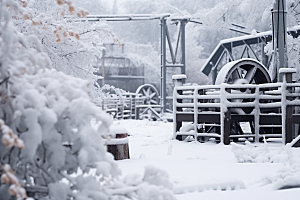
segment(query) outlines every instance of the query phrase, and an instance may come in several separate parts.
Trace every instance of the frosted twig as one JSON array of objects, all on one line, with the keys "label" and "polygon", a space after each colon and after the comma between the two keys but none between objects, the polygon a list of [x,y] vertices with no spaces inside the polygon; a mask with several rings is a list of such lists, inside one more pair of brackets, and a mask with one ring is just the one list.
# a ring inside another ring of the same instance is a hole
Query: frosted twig
[{"label": "frosted twig", "polygon": [[1,183],[6,184],[11,184],[9,188],[9,192],[12,196],[16,196],[16,199],[18,200],[22,200],[26,198],[27,198],[26,190],[23,188],[19,182],[18,178],[14,175],[14,171],[11,168],[9,164],[5,164],[3,165],[2,166],[2,170],[3,172],[1,176]]},{"label": "frosted twig", "polygon": [[0,120],[0,129],[2,133],[2,142],[6,147],[10,148],[14,146],[19,147],[17,148],[23,149],[25,146],[23,141],[15,134],[13,132],[7,125],[6,126],[4,122],[1,118]]}]

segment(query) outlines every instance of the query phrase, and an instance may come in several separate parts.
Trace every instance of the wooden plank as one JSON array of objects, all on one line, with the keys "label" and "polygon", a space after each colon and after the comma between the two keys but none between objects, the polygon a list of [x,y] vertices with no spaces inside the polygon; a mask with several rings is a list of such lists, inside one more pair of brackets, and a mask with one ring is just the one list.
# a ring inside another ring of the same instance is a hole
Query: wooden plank
[{"label": "wooden plank", "polygon": [[292,123],[295,124],[300,124],[300,114],[293,114],[292,117]]},{"label": "wooden plank", "polygon": [[185,113],[177,113],[176,116],[176,121],[179,122],[193,122],[194,120],[194,115],[193,113],[189,114]]},{"label": "wooden plank", "polygon": [[204,114],[198,114],[198,123],[202,123],[206,122],[213,123],[220,123],[220,114],[213,113],[209,114],[211,113],[206,113]]},{"label": "wooden plank", "polygon": [[282,123],[282,118],[281,120],[282,116],[280,115],[260,115],[259,120],[259,124],[262,125],[270,125],[272,124],[277,125],[281,125]]},{"label": "wooden plank", "polygon": [[254,115],[247,114],[243,115],[237,114],[231,114],[231,121],[234,122],[245,122],[254,121]]},{"label": "wooden plank", "polygon": [[[287,106],[286,109],[285,126],[285,131],[286,135],[285,140],[285,144],[290,143],[293,139],[293,132],[292,115],[292,106]],[[288,75],[287,73],[286,76]],[[284,128],[283,126],[282,128]]]},{"label": "wooden plank", "polygon": [[224,130],[223,141],[224,145],[229,145],[230,143],[230,138],[229,138],[231,130],[231,116],[230,109],[228,109],[226,113],[224,115]]},{"label": "wooden plank", "polygon": [[[207,113],[205,114],[198,114],[198,123],[203,123],[207,122],[212,123],[220,123],[220,114],[211,114]],[[194,122],[194,113],[190,112],[192,113],[177,113],[176,116],[176,121],[179,122]]]}]

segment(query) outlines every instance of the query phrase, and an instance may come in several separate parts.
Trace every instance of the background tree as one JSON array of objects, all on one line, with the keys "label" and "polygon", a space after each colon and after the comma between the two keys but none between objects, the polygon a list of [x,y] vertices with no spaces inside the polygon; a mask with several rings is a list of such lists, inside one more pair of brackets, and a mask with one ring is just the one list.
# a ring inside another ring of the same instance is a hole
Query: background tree
[{"label": "background tree", "polygon": [[19,31],[26,35],[31,34],[37,35],[43,46],[43,50],[49,55],[54,68],[67,74],[89,80],[95,79],[92,73],[93,71],[92,65],[93,65],[97,57],[101,57],[103,47],[102,45],[103,41],[109,38],[111,40],[117,41],[117,39],[108,25],[101,21],[92,23],[88,22],[78,22],[78,18],[87,16],[90,13],[80,8],[76,8],[70,1],[58,0],[50,0],[40,1],[32,0],[23,5],[25,10],[22,14],[16,13],[13,20]]}]

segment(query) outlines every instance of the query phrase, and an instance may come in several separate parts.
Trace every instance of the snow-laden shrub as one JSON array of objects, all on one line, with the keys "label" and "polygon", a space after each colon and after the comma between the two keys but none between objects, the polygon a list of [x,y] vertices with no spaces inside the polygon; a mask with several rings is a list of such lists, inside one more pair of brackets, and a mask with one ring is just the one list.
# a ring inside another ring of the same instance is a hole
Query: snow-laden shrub
[{"label": "snow-laden shrub", "polygon": [[274,163],[285,163],[285,167],[281,169],[273,176],[267,176],[262,178],[263,184],[273,184],[273,189],[283,189],[287,188],[300,187],[300,164],[299,155],[297,156],[293,155],[290,145],[287,145],[283,148],[278,151],[280,152],[272,153],[270,152],[266,143],[257,147],[253,145],[247,141],[245,145],[239,145],[235,143],[231,143],[232,148],[232,152],[233,152],[238,162],[243,163],[263,163],[267,162]]},{"label": "snow-laden shrub", "polygon": [[[285,166],[280,169],[274,176],[268,176],[263,178],[264,183],[267,184],[273,184],[273,189],[277,190],[279,189],[300,188],[300,161],[299,157],[300,155],[298,149],[291,148],[291,144],[287,144],[283,150],[284,151],[286,155]],[[273,154],[275,158],[278,158],[277,154]]]},{"label": "snow-laden shrub", "polygon": [[[110,101],[115,101],[115,103],[121,105],[125,105],[125,100],[122,94],[127,92],[119,88],[117,88],[111,85],[106,84],[99,88],[97,88],[97,96],[101,99],[100,101],[105,101],[103,100]],[[101,102],[102,105],[103,102]]]},{"label": "snow-laden shrub", "polygon": [[252,144],[248,141],[247,142],[246,140],[245,145],[240,145],[232,142],[231,144],[232,150],[236,158],[239,163],[262,163],[269,162],[273,163],[288,162],[288,155],[286,150],[282,149],[276,154],[270,152],[268,146],[266,142],[257,146]]},{"label": "snow-laden shrub", "polygon": [[[94,199],[126,199],[131,191],[126,189],[126,183],[117,180],[120,172],[111,154],[107,153],[101,136],[109,131],[111,120],[109,116],[91,102],[89,96],[89,83],[81,79],[68,76],[51,68],[49,57],[41,51],[41,46],[37,38],[33,35],[24,36],[16,29],[11,21],[11,12],[24,12],[18,1],[10,0],[0,0],[0,119],[0,134],[2,141],[0,145],[0,160],[2,167],[0,173],[1,177],[0,190],[1,200],[7,200],[15,196],[18,200],[26,198],[25,189],[27,190],[27,195],[42,199],[62,200],[67,199],[87,200]],[[137,187],[139,199],[173,199],[172,193],[167,189],[163,189],[159,186],[149,184],[144,180]],[[91,119],[96,120],[100,125],[97,131],[91,127]],[[97,177],[87,174],[91,168],[95,168]],[[124,192],[119,194],[120,189]]]},{"label": "snow-laden shrub", "polygon": [[253,146],[248,140],[247,142],[246,140],[245,145],[240,145],[233,142],[231,143],[232,151],[234,154],[236,158],[239,163],[246,163],[265,162],[269,162],[270,160],[270,156],[268,148],[265,144],[261,146],[257,147]]},{"label": "snow-laden shrub", "polygon": [[[15,1],[7,1],[1,0],[0,50],[0,92],[1,96],[0,117],[11,130],[10,134],[14,134],[23,141],[25,147],[21,150],[17,147],[5,145],[5,143],[0,143],[0,156],[2,164],[8,163],[17,176],[24,181],[24,187],[50,186],[49,194],[51,195],[56,188],[61,188],[64,183],[57,183],[64,178],[68,178],[71,183],[76,180],[69,179],[67,175],[76,172],[79,166],[85,172],[91,167],[95,167],[98,161],[105,161],[106,165],[107,176],[112,178],[118,175],[119,171],[112,157],[108,155],[99,134],[90,126],[90,120],[94,118],[102,123],[99,129],[100,133],[108,130],[111,123],[110,118],[105,114],[89,100],[88,87],[88,82],[80,79],[67,76],[50,68],[50,61],[46,54],[42,52],[37,48],[31,48],[32,44],[39,48],[38,38],[31,35],[26,37],[18,32],[11,23],[9,9],[23,11]],[[76,193],[71,193],[71,185],[63,187],[66,194],[76,196]],[[81,190],[80,184],[72,184],[77,186],[77,190]],[[5,141],[4,133],[2,129],[2,141]],[[7,187],[4,183],[0,188]],[[98,174],[104,174],[100,170]],[[61,186],[56,187],[56,183]]]},{"label": "snow-laden shrub", "polygon": [[127,175],[119,186],[120,188],[112,192],[117,196],[124,194],[130,199],[147,200],[174,200],[175,198],[172,191],[174,185],[170,181],[168,175],[165,171],[152,166],[146,166],[144,176],[135,175],[135,174],[131,175]]},{"label": "snow-laden shrub", "polygon": [[300,188],[300,165],[298,164],[293,164],[279,170],[275,176],[271,179],[271,183],[273,183],[273,189],[278,190],[276,189],[281,189],[296,188],[296,187]]}]

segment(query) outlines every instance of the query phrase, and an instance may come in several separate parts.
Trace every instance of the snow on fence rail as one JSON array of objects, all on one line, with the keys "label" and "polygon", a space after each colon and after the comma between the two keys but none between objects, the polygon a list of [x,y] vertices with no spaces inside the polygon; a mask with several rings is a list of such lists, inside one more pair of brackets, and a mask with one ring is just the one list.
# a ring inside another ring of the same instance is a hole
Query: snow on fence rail
[{"label": "snow on fence rail", "polygon": [[149,104],[145,103],[147,97],[140,95],[142,94],[136,93],[132,93],[124,92],[126,93],[121,93],[121,95],[117,95],[105,97],[101,104],[102,110],[103,110],[110,114],[113,118],[118,119],[141,119],[146,118],[157,119],[161,117],[160,115],[161,111],[161,105],[153,104]]},{"label": "snow on fence rail", "polygon": [[[220,85],[190,86],[175,86],[173,96],[174,125],[173,138],[182,139],[181,136],[190,135],[194,136],[195,141],[199,137],[214,137],[221,140],[222,143],[229,144],[231,139],[243,138],[253,138],[255,142],[264,137],[281,137],[284,143],[291,142],[293,138],[297,136],[299,129],[293,134],[293,124],[300,124],[300,117],[299,113],[300,103],[300,83],[288,83],[285,81],[282,83],[256,84],[238,84],[230,85],[224,83]],[[249,122],[251,129],[251,133],[234,132],[233,123]],[[179,131],[183,122],[193,122],[193,130],[183,131]],[[280,132],[274,133],[269,132],[269,128],[279,128]]]},{"label": "snow on fence rail", "polygon": [[107,98],[105,98],[102,102],[102,109],[113,116],[113,118],[120,119],[136,119],[136,113],[137,107],[143,104],[144,100],[145,99],[139,95],[141,94],[131,93],[122,93],[122,96],[115,96]]}]

